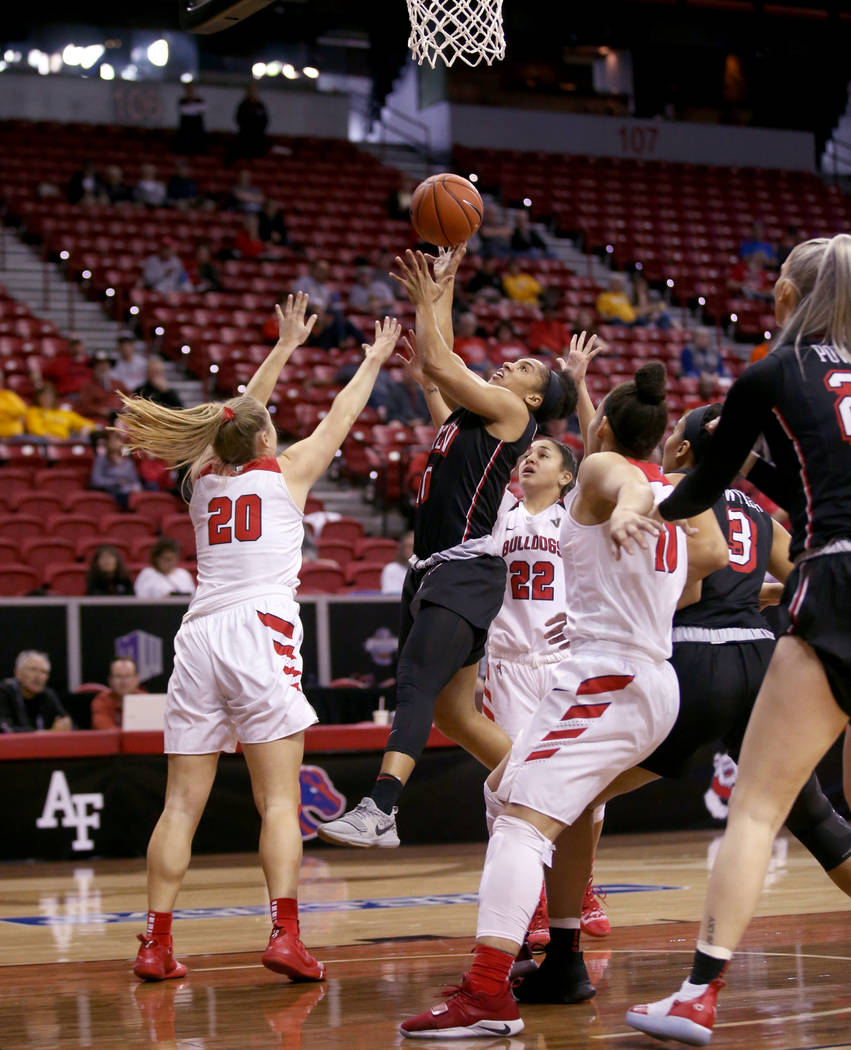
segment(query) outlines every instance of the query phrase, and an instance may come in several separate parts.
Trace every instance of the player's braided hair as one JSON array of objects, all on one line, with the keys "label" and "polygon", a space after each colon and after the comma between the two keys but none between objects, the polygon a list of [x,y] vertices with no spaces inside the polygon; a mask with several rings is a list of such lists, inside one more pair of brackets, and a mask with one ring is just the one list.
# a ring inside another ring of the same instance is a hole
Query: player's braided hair
[{"label": "player's braided hair", "polygon": [[120,394],[125,406],[120,415],[121,427],[126,436],[126,443],[131,449],[144,452],[174,468],[199,463],[208,451],[223,463],[236,466],[249,462],[256,457],[257,436],[268,426],[269,416],[265,407],[255,398],[243,395],[222,403],[206,403],[187,409],[174,410],[140,397]]},{"label": "player's braided hair", "polygon": [[666,392],[666,369],[660,362],[649,362],[637,370],[633,380],[619,384],[607,396],[604,403],[604,412],[618,445],[626,454],[641,460],[648,458],[659,443],[666,429],[668,421],[668,409],[665,402]]}]

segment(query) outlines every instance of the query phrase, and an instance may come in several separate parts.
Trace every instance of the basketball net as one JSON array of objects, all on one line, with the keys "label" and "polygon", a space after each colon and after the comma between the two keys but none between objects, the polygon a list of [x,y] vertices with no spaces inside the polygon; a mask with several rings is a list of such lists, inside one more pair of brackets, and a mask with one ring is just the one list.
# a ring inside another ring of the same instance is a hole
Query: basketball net
[{"label": "basketball net", "polygon": [[489,66],[493,61],[503,59],[505,54],[505,41],[502,23],[502,0],[406,0],[412,29],[407,45],[420,66],[425,61],[434,69],[439,58],[450,68],[458,58],[469,66],[476,66],[483,61]]}]

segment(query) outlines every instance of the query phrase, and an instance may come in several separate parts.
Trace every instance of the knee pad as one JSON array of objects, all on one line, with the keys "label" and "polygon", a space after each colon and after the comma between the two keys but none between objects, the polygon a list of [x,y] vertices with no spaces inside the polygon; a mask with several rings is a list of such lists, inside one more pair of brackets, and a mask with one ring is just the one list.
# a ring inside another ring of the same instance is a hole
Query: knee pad
[{"label": "knee pad", "polygon": [[518,843],[524,848],[534,850],[544,867],[550,867],[555,847],[554,843],[535,827],[521,818],[500,813],[494,822],[493,831],[493,837],[502,832],[507,838]]},{"label": "knee pad", "polygon": [[829,814],[817,823],[806,828],[794,828],[789,824],[789,829],[828,873],[851,857],[851,828],[840,815],[830,808],[828,802]]}]

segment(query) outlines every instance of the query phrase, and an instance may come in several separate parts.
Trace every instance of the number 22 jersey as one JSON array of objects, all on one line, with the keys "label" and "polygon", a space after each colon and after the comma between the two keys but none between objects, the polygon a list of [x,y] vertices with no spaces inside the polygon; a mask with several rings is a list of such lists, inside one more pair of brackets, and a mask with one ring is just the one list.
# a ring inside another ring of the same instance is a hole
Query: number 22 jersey
[{"label": "number 22 jersey", "polygon": [[276,458],[270,457],[255,460],[226,474],[216,473],[208,466],[194,483],[189,509],[195,532],[198,573],[198,588],[187,613],[188,617],[203,615],[259,597],[279,594],[292,600],[298,584],[303,536],[303,513],[296,505],[288,489]]}]

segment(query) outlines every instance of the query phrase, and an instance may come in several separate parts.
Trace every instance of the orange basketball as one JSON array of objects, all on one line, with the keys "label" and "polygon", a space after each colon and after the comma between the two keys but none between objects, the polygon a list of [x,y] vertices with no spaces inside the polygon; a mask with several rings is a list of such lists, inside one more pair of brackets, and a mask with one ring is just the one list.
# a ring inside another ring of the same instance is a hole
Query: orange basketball
[{"label": "orange basketball", "polygon": [[424,241],[442,247],[454,246],[469,239],[480,227],[483,215],[483,204],[481,196],[470,181],[453,173],[441,173],[429,177],[416,188],[411,198],[411,220],[416,231]]}]

